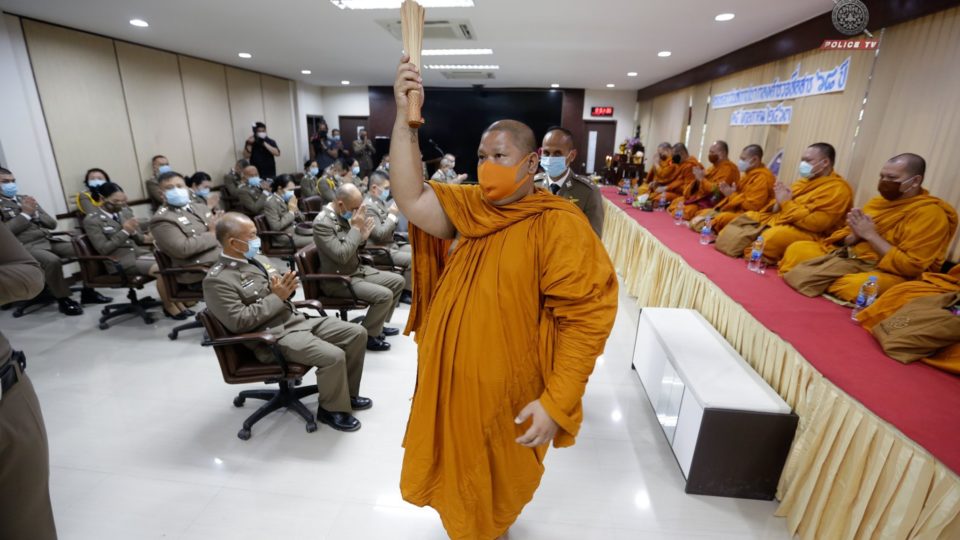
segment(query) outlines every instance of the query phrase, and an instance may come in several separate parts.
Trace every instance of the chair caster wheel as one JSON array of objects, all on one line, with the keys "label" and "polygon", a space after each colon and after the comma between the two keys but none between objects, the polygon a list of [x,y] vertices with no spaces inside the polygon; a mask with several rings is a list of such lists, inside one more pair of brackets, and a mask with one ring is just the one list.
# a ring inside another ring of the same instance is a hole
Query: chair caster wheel
[{"label": "chair caster wheel", "polygon": [[19,318],[23,316],[25,314],[21,312],[14,312],[13,317],[15,318]]},{"label": "chair caster wheel", "polygon": [[153,324],[156,322],[154,318],[152,317],[146,317],[148,318],[144,318],[144,323],[150,325],[148,324]]},{"label": "chair caster wheel", "polygon": [[306,424],[305,428],[307,433],[313,433],[313,432],[317,431],[318,427],[316,423],[315,422],[311,422]]},{"label": "chair caster wheel", "polygon": [[109,310],[107,308],[103,308],[101,311],[101,315],[107,315],[109,314]]},{"label": "chair caster wheel", "polygon": [[101,322],[98,326],[100,330],[105,330],[109,328],[109,324],[105,322]]},{"label": "chair caster wheel", "polygon": [[167,334],[167,336],[169,340],[177,340],[178,336],[176,333],[172,332]]},{"label": "chair caster wheel", "polygon": [[233,401],[234,406],[238,408],[243,407],[245,403],[245,398],[237,396]]},{"label": "chair caster wheel", "polygon": [[251,436],[251,432],[249,429],[243,428],[238,432],[238,434],[237,435],[239,439],[244,440],[249,440]]}]

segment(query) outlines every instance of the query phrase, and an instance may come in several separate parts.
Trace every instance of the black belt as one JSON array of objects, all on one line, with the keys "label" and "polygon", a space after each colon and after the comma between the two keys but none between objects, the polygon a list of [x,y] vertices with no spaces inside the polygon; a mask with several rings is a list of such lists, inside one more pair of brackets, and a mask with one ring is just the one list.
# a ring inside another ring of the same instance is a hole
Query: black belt
[{"label": "black belt", "polygon": [[0,366],[0,397],[19,382],[19,377],[15,365],[19,364],[21,372],[25,370],[26,364],[26,359],[25,354],[21,351],[13,350],[9,360],[4,365]]},{"label": "black belt", "polygon": [[0,367],[0,389],[0,398],[19,382],[19,377],[13,360]]}]

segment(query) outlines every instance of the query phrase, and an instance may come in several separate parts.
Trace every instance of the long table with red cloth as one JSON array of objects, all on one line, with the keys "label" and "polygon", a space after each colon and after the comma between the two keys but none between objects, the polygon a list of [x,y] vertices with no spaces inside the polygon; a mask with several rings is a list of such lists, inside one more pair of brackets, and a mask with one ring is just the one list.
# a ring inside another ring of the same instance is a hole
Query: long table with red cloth
[{"label": "long table with red cloth", "polygon": [[955,472],[960,470],[960,378],[918,362],[905,365],[887,357],[872,336],[851,320],[851,310],[822,298],[808,298],[791,289],[771,267],[764,275],[748,272],[743,259],[734,259],[698,242],[698,235],[685,226],[676,226],[670,214],[663,212],[644,212],[626,205],[615,187],[603,187],[603,195],[635,220],[671,250],[679,255],[693,268],[702,273],[765,326],[790,344],[826,378],[879,417],[891,424]]}]

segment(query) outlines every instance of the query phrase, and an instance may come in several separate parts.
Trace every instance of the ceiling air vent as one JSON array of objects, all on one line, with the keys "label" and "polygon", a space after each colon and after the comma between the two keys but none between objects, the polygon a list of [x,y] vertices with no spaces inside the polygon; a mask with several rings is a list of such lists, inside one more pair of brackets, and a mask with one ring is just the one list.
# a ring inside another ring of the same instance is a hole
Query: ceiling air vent
[{"label": "ceiling air vent", "polygon": [[490,80],[495,79],[495,74],[490,71],[466,71],[458,70],[456,71],[443,71],[439,72],[448,80]]},{"label": "ceiling air vent", "polygon": [[[476,36],[469,21],[465,20],[428,20],[424,22],[423,40],[449,40],[472,41],[476,40]],[[401,21],[398,19],[376,21],[378,24],[385,29],[399,41],[402,40]]]}]

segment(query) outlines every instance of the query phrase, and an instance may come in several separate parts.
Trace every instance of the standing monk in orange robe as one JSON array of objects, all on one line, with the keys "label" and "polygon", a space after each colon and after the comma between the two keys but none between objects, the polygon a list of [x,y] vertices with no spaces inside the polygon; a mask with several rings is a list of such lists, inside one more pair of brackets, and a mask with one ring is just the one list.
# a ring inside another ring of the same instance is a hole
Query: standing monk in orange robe
[{"label": "standing monk in orange robe", "polygon": [[[583,213],[570,202],[534,188],[533,179],[539,163],[533,130],[517,121],[494,122],[482,136],[478,152],[478,186],[423,183],[419,170],[420,157],[417,131],[407,126],[408,91],[424,89],[416,67],[403,59],[394,88],[398,111],[391,142],[391,186],[398,206],[418,230],[412,237],[415,264],[413,312],[421,323],[414,329],[419,346],[417,381],[406,436],[400,487],[405,501],[436,509],[451,539],[490,540],[504,534],[534,494],[543,472],[543,459],[550,441],[557,447],[572,445],[583,417],[581,399],[598,355],[602,352],[616,314],[618,285],[611,261]],[[436,240],[460,234],[459,243],[434,284],[420,269],[437,267],[430,259]]]},{"label": "standing monk in orange robe", "polygon": [[[891,316],[911,301],[923,297],[960,292],[960,265],[956,265],[947,273],[923,273],[918,280],[902,283],[891,288],[866,309],[858,314],[857,319],[865,329],[872,332],[873,328]],[[960,342],[942,350],[933,356],[922,361],[937,368],[956,374],[960,374]]]},{"label": "standing monk in orange robe", "polygon": [[846,248],[850,256],[877,265],[869,271],[849,274],[836,279],[827,290],[830,294],[848,302],[855,301],[864,282],[873,275],[878,278],[879,294],[904,281],[915,279],[923,273],[939,271],[946,257],[946,253],[957,227],[958,217],[956,211],[944,201],[928,193],[922,186],[926,165],[925,160],[919,155],[905,152],[888,160],[881,169],[878,187],[880,195],[870,200],[862,209],[853,209],[847,219],[847,225],[820,242],[806,241],[793,243],[787,250],[780,265],[781,276],[807,261],[826,255],[840,248]]},{"label": "standing monk in orange robe", "polygon": [[[712,165],[710,169],[704,172],[702,166],[693,168],[695,180],[686,186],[682,195],[684,206],[683,218],[688,221],[692,220],[699,212],[706,208],[708,209],[717,203],[720,194],[719,185],[735,185],[741,176],[736,164],[728,160],[728,144],[720,139],[711,145],[708,150],[708,159]],[[680,202],[678,198],[671,206],[670,211],[675,212]]]},{"label": "standing monk in orange robe", "polygon": [[736,182],[719,183],[718,188],[725,197],[714,208],[703,210],[691,221],[691,228],[698,231],[706,217],[710,216],[713,230],[719,232],[735,218],[748,211],[763,211],[769,209],[775,202],[773,189],[777,179],[763,162],[763,150],[759,145],[753,144],[745,147],[740,154],[737,167],[743,174]]},{"label": "standing monk in orange robe", "polygon": [[[774,187],[776,203],[770,212],[749,212],[745,215],[769,227],[761,233],[765,241],[764,257],[770,264],[777,264],[792,243],[807,240],[818,241],[829,235],[841,225],[852,206],[853,196],[852,190],[844,178],[834,171],[836,153],[833,146],[827,143],[816,143],[806,148],[802,155],[799,170],[800,177],[790,188],[778,181]],[[744,258],[749,258],[752,246],[745,248]]]}]

